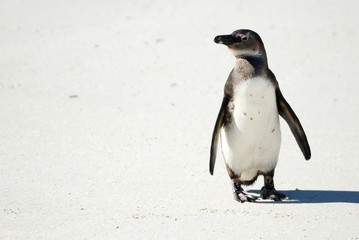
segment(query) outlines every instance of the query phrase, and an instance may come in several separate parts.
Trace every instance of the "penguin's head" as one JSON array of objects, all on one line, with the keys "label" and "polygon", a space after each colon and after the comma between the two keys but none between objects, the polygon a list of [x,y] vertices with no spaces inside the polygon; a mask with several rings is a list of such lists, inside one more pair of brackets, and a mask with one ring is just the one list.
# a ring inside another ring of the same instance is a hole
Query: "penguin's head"
[{"label": "penguin's head", "polygon": [[264,45],[259,35],[255,32],[251,30],[245,29],[235,30],[232,34],[226,35],[219,35],[215,37],[214,42],[218,44],[223,44],[227,46],[233,53],[236,58],[255,57],[259,57],[261,56],[266,57]]}]

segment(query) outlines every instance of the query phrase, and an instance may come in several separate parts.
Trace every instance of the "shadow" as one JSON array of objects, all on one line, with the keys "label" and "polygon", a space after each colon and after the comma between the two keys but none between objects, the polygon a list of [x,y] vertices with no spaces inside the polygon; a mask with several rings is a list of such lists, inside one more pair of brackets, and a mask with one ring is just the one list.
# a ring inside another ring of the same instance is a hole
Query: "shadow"
[{"label": "shadow", "polygon": [[[348,191],[326,190],[284,190],[279,192],[283,192],[288,198],[288,200],[280,201],[275,203],[286,204],[293,204],[314,203],[350,203],[359,204],[359,191]],[[257,203],[274,203],[274,201],[265,200],[258,200]],[[250,190],[247,192],[251,193],[260,194],[260,191],[256,190]]]}]

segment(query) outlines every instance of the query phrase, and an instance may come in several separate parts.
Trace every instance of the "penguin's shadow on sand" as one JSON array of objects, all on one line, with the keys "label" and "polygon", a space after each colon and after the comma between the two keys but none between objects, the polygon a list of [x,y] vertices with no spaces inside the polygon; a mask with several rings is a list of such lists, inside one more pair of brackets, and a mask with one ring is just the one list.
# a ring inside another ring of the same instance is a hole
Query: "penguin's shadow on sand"
[{"label": "penguin's shadow on sand", "polygon": [[[289,199],[277,203],[289,204],[293,204],[314,203],[318,204],[321,203],[350,203],[359,204],[359,191],[347,191],[325,190],[280,190],[280,192],[284,193]],[[259,200],[258,203],[273,203],[273,201]],[[249,193],[261,194],[256,190],[250,190]]]}]

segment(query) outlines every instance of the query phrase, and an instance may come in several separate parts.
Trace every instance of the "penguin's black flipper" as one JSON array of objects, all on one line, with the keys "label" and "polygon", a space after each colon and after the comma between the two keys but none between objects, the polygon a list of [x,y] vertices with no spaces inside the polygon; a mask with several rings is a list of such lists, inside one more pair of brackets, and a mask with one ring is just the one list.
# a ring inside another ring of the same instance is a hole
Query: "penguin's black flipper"
[{"label": "penguin's black flipper", "polygon": [[288,103],[283,96],[279,88],[277,88],[276,91],[277,108],[280,115],[288,124],[306,160],[309,160],[311,157],[311,152],[309,144],[305,133],[301,125],[299,120],[294,112]]},{"label": "penguin's black flipper", "polygon": [[213,175],[214,168],[217,154],[218,141],[220,133],[220,131],[222,127],[224,122],[225,114],[230,98],[228,96],[224,96],[222,103],[215,125],[213,132],[211,144],[210,155],[209,170],[211,175]]}]

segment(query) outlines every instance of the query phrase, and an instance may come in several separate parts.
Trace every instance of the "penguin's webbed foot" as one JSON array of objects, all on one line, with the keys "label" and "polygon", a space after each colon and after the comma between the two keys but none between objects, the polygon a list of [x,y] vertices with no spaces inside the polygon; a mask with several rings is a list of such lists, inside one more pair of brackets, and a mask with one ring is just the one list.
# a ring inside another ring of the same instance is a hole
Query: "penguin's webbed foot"
[{"label": "penguin's webbed foot", "polygon": [[256,196],[250,195],[244,192],[243,188],[241,187],[242,183],[240,180],[236,179],[237,180],[233,180],[233,189],[234,199],[237,201],[242,203],[247,202],[254,202],[259,198]]},{"label": "penguin's webbed foot", "polygon": [[262,186],[261,193],[260,197],[263,199],[268,199],[276,201],[280,201],[286,199],[287,197],[286,195],[282,193],[277,191],[273,188],[274,189],[268,189]]},{"label": "penguin's webbed foot", "polygon": [[242,191],[235,191],[234,194],[234,199],[237,201],[242,203],[247,202],[255,202],[258,198],[258,197],[251,195],[248,194]]}]

